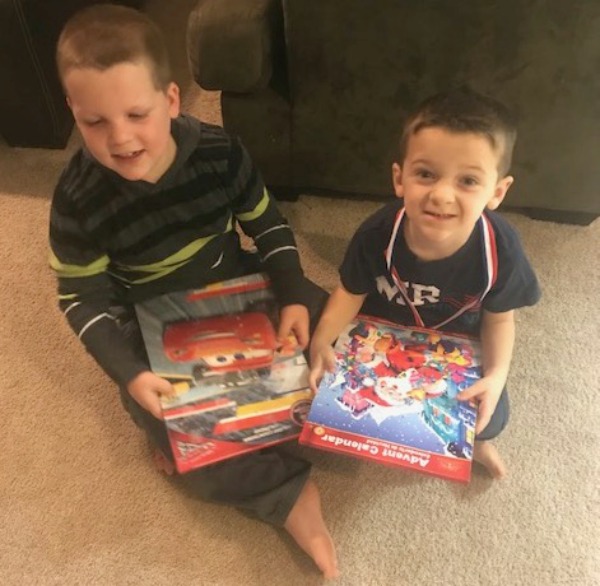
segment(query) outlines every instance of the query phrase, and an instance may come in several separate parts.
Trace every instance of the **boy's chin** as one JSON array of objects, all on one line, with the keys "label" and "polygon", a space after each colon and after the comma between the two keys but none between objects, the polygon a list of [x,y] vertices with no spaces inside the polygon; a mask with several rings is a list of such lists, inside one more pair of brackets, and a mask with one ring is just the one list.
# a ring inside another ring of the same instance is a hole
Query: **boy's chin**
[{"label": "boy's chin", "polygon": [[122,170],[113,166],[109,168],[123,179],[130,181],[138,181],[144,179],[144,173],[134,172],[130,172]]},{"label": "boy's chin", "polygon": [[134,181],[146,180],[146,178],[149,174],[150,170],[145,165],[133,164],[122,164],[111,162],[111,164],[106,166],[125,180]]},{"label": "boy's chin", "polygon": [[468,225],[461,224],[460,226],[448,224],[434,225],[429,224],[423,225],[413,226],[409,234],[405,236],[410,247],[414,252],[418,249],[423,253],[429,252],[433,255],[440,258],[453,253],[467,240],[472,231]]}]

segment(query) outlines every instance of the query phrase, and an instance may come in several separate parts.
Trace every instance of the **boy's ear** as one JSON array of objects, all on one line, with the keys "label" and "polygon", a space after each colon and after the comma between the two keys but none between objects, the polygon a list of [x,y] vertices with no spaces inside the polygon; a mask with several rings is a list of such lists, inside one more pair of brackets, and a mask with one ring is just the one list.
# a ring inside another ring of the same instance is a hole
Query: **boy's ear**
[{"label": "boy's ear", "polygon": [[493,210],[497,209],[504,199],[508,190],[514,181],[514,176],[506,176],[498,182],[495,188],[493,197],[490,200],[487,205],[487,209]]},{"label": "boy's ear", "polygon": [[402,169],[398,163],[393,163],[392,168],[392,177],[394,190],[396,197],[400,198],[403,197],[402,173]]},{"label": "boy's ear", "polygon": [[179,88],[177,84],[172,81],[168,86],[165,93],[169,104],[169,114],[171,118],[177,118],[180,113],[180,92]]}]

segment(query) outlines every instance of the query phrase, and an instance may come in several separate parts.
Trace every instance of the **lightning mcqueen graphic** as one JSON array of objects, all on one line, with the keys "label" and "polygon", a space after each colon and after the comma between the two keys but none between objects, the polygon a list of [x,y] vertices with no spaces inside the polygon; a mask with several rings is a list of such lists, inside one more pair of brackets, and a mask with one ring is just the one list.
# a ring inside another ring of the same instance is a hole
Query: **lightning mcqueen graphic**
[{"label": "lightning mcqueen graphic", "polygon": [[276,335],[269,317],[263,313],[249,312],[168,324],[163,333],[163,345],[166,356],[174,362],[194,362],[193,377],[197,381],[203,377],[221,375],[227,383],[240,382],[254,376],[265,376],[269,374],[277,346]]}]

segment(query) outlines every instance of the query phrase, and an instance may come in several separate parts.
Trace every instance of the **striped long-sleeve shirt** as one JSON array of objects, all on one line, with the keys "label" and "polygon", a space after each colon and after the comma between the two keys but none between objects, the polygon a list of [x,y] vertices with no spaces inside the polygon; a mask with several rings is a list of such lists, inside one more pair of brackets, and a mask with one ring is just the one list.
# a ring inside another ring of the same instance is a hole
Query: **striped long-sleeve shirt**
[{"label": "striped long-sleeve shirt", "polygon": [[125,305],[166,292],[197,287],[239,274],[241,248],[236,223],[253,239],[281,305],[306,302],[304,279],[293,234],[265,187],[260,176],[240,142],[230,137],[220,128],[202,123],[191,117],[181,116],[172,123],[172,132],[177,145],[177,155],[171,167],[156,184],[126,180],[100,165],[83,149],[76,154],[61,176],[53,198],[50,221],[51,264],[58,278],[59,305],[72,328],[98,363],[119,384],[126,384],[148,366],[137,357],[108,310],[115,305]]}]

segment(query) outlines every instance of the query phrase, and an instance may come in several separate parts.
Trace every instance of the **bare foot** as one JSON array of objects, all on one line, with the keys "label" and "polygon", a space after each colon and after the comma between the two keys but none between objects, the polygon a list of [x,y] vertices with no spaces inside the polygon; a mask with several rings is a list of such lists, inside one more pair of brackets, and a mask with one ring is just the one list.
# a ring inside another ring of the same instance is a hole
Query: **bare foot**
[{"label": "bare foot", "polygon": [[155,465],[158,470],[169,476],[175,475],[175,467],[174,463],[169,460],[159,448],[154,448],[152,456]]},{"label": "bare foot", "polygon": [[498,479],[504,478],[507,474],[507,469],[496,448],[490,441],[475,441],[473,459],[485,467],[493,478]]},{"label": "bare foot", "polygon": [[327,579],[335,578],[339,576],[337,564],[337,558],[333,541],[322,516],[319,493],[314,481],[308,480],[304,486],[294,506],[287,517],[284,527],[304,551],[311,557]]}]

